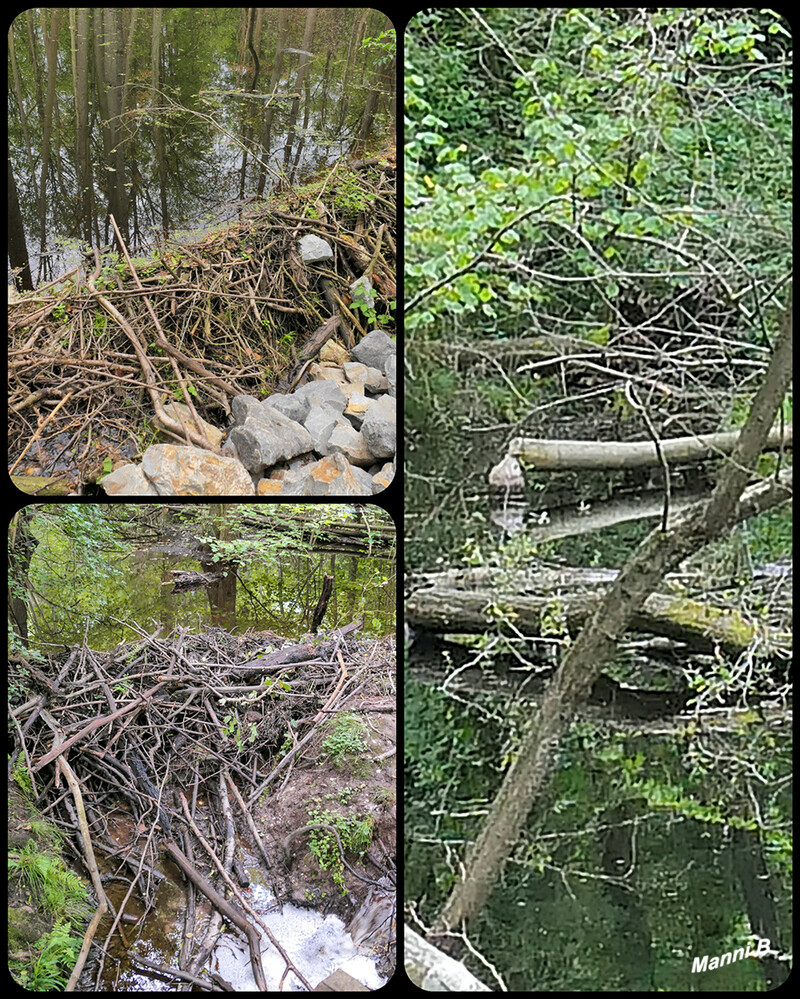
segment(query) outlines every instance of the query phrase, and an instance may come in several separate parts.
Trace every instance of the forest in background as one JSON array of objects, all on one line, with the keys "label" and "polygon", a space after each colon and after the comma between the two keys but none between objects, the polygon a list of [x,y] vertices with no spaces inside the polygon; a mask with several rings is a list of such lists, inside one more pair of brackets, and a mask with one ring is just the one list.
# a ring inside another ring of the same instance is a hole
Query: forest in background
[{"label": "forest in background", "polygon": [[[752,933],[773,940],[768,957],[707,972],[708,987],[758,990],[785,979],[790,932],[789,660],[755,641],[743,654],[701,653],[644,635],[641,618],[608,663],[588,704],[566,734],[553,725],[538,758],[536,807],[511,847],[500,885],[475,917],[469,885],[499,806],[512,798],[511,779],[535,729],[546,730],[575,674],[561,682],[559,665],[576,660],[570,589],[553,591],[531,612],[541,579],[583,575],[587,590],[660,545],[648,532],[659,522],[668,489],[659,474],[601,460],[616,449],[741,429],[762,392],[773,352],[791,343],[791,36],[780,16],[770,10],[493,8],[426,11],[413,19],[406,34],[405,75],[407,612],[428,627],[407,651],[406,748],[406,922],[452,947],[485,982],[501,989],[669,989],[698,987],[687,955],[722,955]],[[778,505],[695,547],[667,583],[681,596],[743,609],[749,621],[779,620],[791,630],[785,579],[791,580],[791,395],[777,385],[777,448],[763,453],[748,478],[753,488],[784,490]],[[635,506],[653,491],[657,500],[648,522],[618,522],[582,536],[541,541],[549,518],[564,511],[587,515],[611,499]],[[495,530],[490,519],[491,475],[504,455],[521,462],[514,483],[540,532]],[[689,484],[703,500],[732,474],[717,450],[710,460],[668,466],[673,490]],[[594,471],[526,460],[575,442],[596,453]],[[752,599],[764,563],[777,564],[775,584]],[[468,944],[458,935],[458,911],[470,913]],[[642,707],[660,699],[659,719],[646,724]],[[702,729],[718,711],[728,719],[712,736]],[[463,628],[476,637],[465,643],[441,642]]]},{"label": "forest in background", "polygon": [[347,623],[359,612],[366,633],[375,638],[394,630],[394,578],[385,575],[396,558],[395,528],[387,513],[379,508],[338,505],[306,505],[274,506],[215,503],[207,505],[78,505],[63,503],[28,505],[15,514],[9,529],[9,652],[36,659],[43,649],[59,648],[85,638],[95,648],[109,648],[131,636],[126,621],[168,635],[177,625],[197,632],[214,625],[239,633],[251,628],[295,637],[311,629],[313,611],[320,597],[325,575],[335,578],[325,627]]},{"label": "forest in background", "polygon": [[[468,519],[476,496],[486,491],[486,476],[513,437],[526,436],[604,440],[647,439],[648,431],[624,392],[630,380],[665,438],[740,427],[767,357],[791,260],[791,42],[785,24],[772,12],[663,9],[642,18],[633,10],[501,9],[426,12],[413,18],[405,37],[406,364],[407,502],[410,561],[430,565],[437,555],[469,542],[471,531],[457,531],[448,515],[456,503]],[[565,497],[592,499],[598,490],[572,480],[533,477],[533,500],[552,507]]]},{"label": "forest in background", "polygon": [[223,202],[253,196],[261,198],[282,183],[291,185],[340,156],[355,141],[363,148],[375,128],[380,133],[393,130],[395,68],[391,25],[383,15],[369,8],[55,9],[26,10],[13,21],[9,34],[9,254],[18,289],[30,289],[73,265],[86,244],[99,247],[115,242],[108,216],[113,215],[126,242],[138,248],[152,243],[155,233],[171,235],[178,226],[200,226],[206,212],[218,214]]}]

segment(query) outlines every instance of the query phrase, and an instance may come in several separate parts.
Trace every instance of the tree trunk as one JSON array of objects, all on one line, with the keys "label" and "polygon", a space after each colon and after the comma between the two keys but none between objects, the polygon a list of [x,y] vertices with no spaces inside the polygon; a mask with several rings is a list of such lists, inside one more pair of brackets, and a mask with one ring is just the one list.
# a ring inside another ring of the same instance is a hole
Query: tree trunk
[{"label": "tree trunk", "polygon": [[734,521],[741,494],[751,476],[792,377],[792,315],[791,294],[764,380],[756,395],[729,462],[724,466],[710,500],[691,511],[675,527],[652,532],[620,573],[563,660],[545,694],[540,708],[524,730],[518,754],[510,767],[477,840],[466,856],[464,878],[453,890],[434,925],[431,936],[443,935],[467,923],[479,913],[500,877],[552,766],[560,740],[571,724],[578,705],[584,701],[633,618],[662,579],[684,559],[727,532]]}]

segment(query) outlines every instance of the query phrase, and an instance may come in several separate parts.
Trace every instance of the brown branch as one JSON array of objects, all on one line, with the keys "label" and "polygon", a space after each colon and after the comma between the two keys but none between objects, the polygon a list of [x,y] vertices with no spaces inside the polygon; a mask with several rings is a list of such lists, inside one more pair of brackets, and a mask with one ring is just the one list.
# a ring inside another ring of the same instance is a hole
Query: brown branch
[{"label": "brown branch", "polygon": [[112,713],[96,718],[64,743],[56,744],[48,753],[41,757],[34,767],[32,772],[37,772],[68,750],[76,743],[82,740],[96,730],[142,707],[150,696],[163,687],[164,683],[160,682],[139,696],[136,700]]}]

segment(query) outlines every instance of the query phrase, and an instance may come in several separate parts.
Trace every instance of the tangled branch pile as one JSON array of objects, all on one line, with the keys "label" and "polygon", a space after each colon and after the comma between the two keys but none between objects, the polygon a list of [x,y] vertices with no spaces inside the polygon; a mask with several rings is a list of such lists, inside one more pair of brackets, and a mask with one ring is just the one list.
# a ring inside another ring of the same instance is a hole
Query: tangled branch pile
[{"label": "tangled branch pile", "polygon": [[[191,243],[169,242],[148,259],[132,259],[124,248],[123,256],[104,264],[95,251],[95,261],[9,304],[9,438],[13,443],[10,468],[31,476],[77,471],[83,481],[94,481],[109,458],[133,458],[151,438],[149,423],[154,414],[174,439],[185,440],[186,430],[163,407],[172,400],[191,402],[200,416],[215,422],[230,412],[229,398],[242,393],[258,397],[275,389],[285,372],[299,361],[307,337],[333,316],[339,319],[339,334],[350,347],[379,319],[391,333],[395,292],[395,167],[390,161],[369,159],[262,206],[249,205],[246,217]],[[308,269],[297,254],[298,238],[309,233],[321,236],[335,248],[334,266]],[[374,313],[364,317],[352,303],[348,286],[363,273],[369,276],[376,294]]]},{"label": "tangled branch pile", "polygon": [[[362,693],[377,668],[390,666],[386,644],[354,641],[352,634],[360,624],[351,624],[326,637],[266,652],[263,635],[234,636],[217,628],[193,637],[180,630],[166,639],[140,632],[141,640],[102,654],[82,645],[52,660],[46,672],[24,660],[37,694],[10,713],[18,741],[39,807],[53,823],[69,831],[82,830],[80,853],[93,879],[99,900],[115,917],[105,947],[123,915],[125,901],[116,910],[105,895],[95,856],[104,871],[113,870],[102,882],[126,876],[131,894],[137,892],[147,915],[162,877],[154,864],[153,843],[157,838],[190,882],[211,900],[218,912],[248,935],[254,971],[260,964],[258,918],[249,909],[230,876],[233,869],[241,886],[249,880],[233,856],[237,834],[254,845],[264,869],[282,865],[283,857],[271,857],[251,815],[253,806],[267,788],[274,792],[289,780],[294,764],[323,722]],[[187,907],[181,968],[196,975],[217,940],[215,931],[198,940],[192,905]],[[225,882],[215,889],[190,858],[209,856]],[[114,822],[132,813],[133,834],[122,849]],[[80,789],[74,798],[59,790],[62,772]],[[262,927],[292,969],[294,965],[262,922]],[[229,887],[235,893],[233,904],[224,898]],[[224,844],[218,856],[214,841]]]}]

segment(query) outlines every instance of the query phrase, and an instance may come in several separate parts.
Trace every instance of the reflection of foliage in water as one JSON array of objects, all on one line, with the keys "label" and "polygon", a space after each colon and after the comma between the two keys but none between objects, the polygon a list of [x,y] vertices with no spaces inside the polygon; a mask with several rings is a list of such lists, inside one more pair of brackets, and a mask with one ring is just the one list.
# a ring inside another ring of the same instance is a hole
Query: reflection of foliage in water
[{"label": "reflection of foliage in water", "polygon": [[387,633],[394,625],[395,534],[389,516],[377,507],[302,504],[285,509],[229,504],[179,508],[49,504],[31,505],[10,533],[9,595],[25,608],[29,638],[22,643],[18,629],[9,632],[12,651],[21,651],[32,662],[37,642],[73,642],[89,627],[89,641],[95,647],[111,647],[130,636],[118,621],[137,621],[152,632],[159,621],[169,628],[175,620],[197,631],[209,620],[209,598],[206,590],[173,595],[162,586],[172,569],[197,569],[200,539],[208,549],[202,558],[236,573],[236,621],[240,628],[270,629],[276,636],[295,637],[306,630],[306,608],[314,603],[323,571],[337,570],[335,598],[331,606],[341,624],[350,611],[364,617],[364,632],[375,635]]}]

